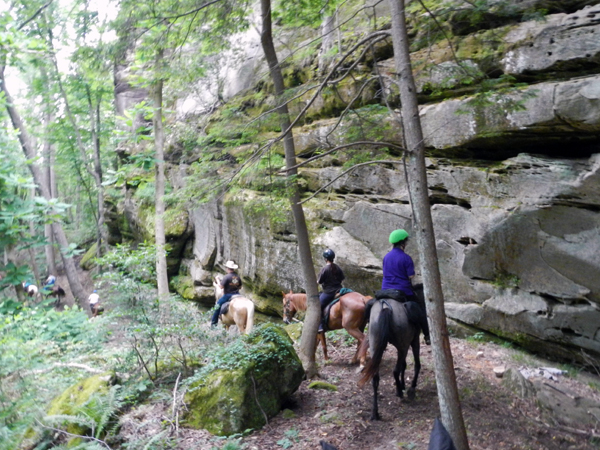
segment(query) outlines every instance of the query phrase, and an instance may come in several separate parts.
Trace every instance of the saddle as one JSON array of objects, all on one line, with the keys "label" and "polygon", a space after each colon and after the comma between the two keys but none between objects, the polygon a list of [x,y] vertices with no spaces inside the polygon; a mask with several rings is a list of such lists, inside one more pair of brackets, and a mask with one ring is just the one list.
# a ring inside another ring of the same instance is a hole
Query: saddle
[{"label": "saddle", "polygon": [[228,311],[229,306],[231,301],[227,301],[221,305],[220,311],[220,315],[226,315]]},{"label": "saddle", "polygon": [[401,291],[397,289],[387,289],[383,290],[378,290],[375,294],[375,298],[379,300],[382,299],[392,299],[397,301],[403,303],[407,302],[408,300],[405,294]]},{"label": "saddle", "polygon": [[330,304],[326,306],[323,312],[322,327],[324,331],[328,331],[327,323],[328,323],[330,311],[333,306],[338,302],[339,302],[341,297],[349,293],[354,292],[352,289],[346,288],[342,288],[336,292],[334,299]]},{"label": "saddle", "polygon": [[231,297],[230,300],[222,304],[220,310],[220,315],[226,315],[228,311],[229,306],[232,300],[237,297],[242,297],[242,295],[240,294],[236,294]]}]

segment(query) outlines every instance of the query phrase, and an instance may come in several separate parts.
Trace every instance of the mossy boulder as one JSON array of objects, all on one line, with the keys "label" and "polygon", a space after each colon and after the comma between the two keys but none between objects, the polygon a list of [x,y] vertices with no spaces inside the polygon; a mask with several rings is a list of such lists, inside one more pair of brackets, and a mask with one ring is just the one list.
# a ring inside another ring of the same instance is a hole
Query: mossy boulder
[{"label": "mossy boulder", "polygon": [[114,384],[116,379],[114,373],[110,372],[102,373],[85,379],[67,389],[52,401],[47,412],[48,416],[57,415],[76,415],[77,409],[87,402],[93,395],[108,392],[110,386]]},{"label": "mossy boulder", "polygon": [[[107,393],[111,386],[115,384],[116,377],[113,372],[105,372],[85,379],[68,388],[51,402],[46,413],[47,417],[54,416],[64,417],[65,416],[74,416],[78,415],[78,409],[87,403],[94,395]],[[48,439],[47,431],[39,432],[31,427],[27,432],[20,448],[37,448],[38,445]],[[79,422],[69,421],[66,417],[61,428],[75,436],[89,435],[92,430]],[[75,445],[80,442],[80,438],[69,438],[69,445]]]},{"label": "mossy boulder", "polygon": [[85,254],[81,260],[80,263],[80,267],[85,270],[91,270],[96,265],[92,258],[96,257],[98,245],[96,241]]},{"label": "mossy boulder", "polygon": [[304,376],[303,367],[293,347],[291,340],[282,328],[273,324],[265,323],[254,330],[250,335],[244,336],[226,348],[208,365],[203,368],[197,376],[197,381],[192,384],[185,398],[189,411],[185,419],[188,426],[198,429],[205,429],[216,435],[228,436],[249,429],[258,429],[266,424],[266,419],[275,416],[281,409],[283,402],[298,389]]}]

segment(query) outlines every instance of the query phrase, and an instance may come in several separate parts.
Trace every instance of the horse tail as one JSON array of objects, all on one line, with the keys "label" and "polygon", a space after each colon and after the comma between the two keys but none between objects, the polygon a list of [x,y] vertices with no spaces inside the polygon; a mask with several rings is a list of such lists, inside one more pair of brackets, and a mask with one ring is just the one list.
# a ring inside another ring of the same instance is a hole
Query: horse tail
[{"label": "horse tail", "polygon": [[363,371],[364,375],[358,382],[358,386],[361,387],[367,382],[371,380],[378,371],[385,351],[390,338],[393,315],[392,309],[388,307],[381,309],[377,323],[378,331],[375,337],[374,348],[371,360],[368,362]]},{"label": "horse tail", "polygon": [[254,322],[254,315],[255,309],[254,304],[250,299],[249,301],[249,305],[247,308],[247,318],[245,331],[248,335],[252,330]]}]

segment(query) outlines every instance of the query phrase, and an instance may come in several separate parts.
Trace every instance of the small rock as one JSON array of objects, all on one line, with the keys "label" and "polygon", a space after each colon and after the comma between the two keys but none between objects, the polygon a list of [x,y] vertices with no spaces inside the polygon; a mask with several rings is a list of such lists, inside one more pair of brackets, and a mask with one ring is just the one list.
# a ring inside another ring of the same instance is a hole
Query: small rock
[{"label": "small rock", "polygon": [[497,378],[501,378],[503,377],[506,370],[506,367],[503,365],[499,366],[497,366],[493,368],[493,371],[495,375]]},{"label": "small rock", "polygon": [[478,351],[480,352],[477,352],[476,356],[479,360],[480,359],[484,357],[484,353],[483,351]]}]

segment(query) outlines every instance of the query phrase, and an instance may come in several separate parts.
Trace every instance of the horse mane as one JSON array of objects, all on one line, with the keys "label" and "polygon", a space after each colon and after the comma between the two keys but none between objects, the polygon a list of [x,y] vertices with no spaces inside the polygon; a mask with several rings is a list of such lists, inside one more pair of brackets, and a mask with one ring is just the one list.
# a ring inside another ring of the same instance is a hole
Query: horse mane
[{"label": "horse mane", "polygon": [[304,293],[292,293],[291,296],[291,301],[293,301],[298,311],[306,311],[307,309],[307,295]]}]

